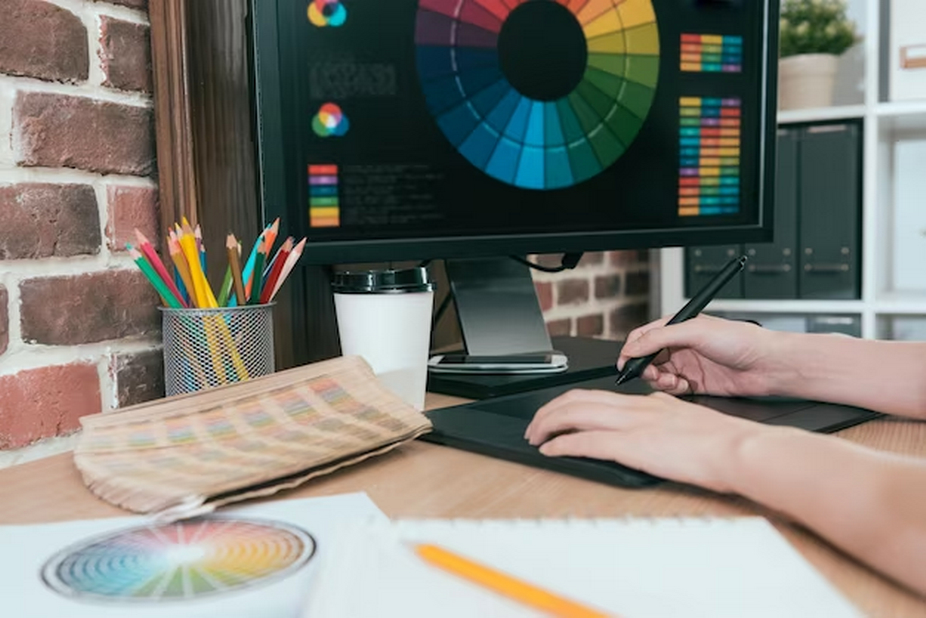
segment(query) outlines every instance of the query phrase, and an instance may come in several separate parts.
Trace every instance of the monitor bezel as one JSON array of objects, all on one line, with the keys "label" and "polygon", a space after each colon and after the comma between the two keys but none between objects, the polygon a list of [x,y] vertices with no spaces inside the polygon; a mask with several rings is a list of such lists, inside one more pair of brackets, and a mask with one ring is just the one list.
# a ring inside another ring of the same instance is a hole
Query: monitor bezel
[{"label": "monitor bezel", "polygon": [[[492,256],[587,252],[688,246],[770,242],[773,238],[777,127],[778,38],[779,8],[776,0],[762,0],[765,9],[762,63],[762,94],[758,224],[752,224],[598,232],[509,234],[505,235],[401,238],[306,243],[302,263],[323,265],[413,260],[477,258]],[[277,4],[275,0],[251,0],[248,17],[252,42],[252,74],[261,212],[265,225],[277,217],[287,218],[286,206],[292,198],[287,195],[280,81],[279,54],[260,51],[278,49]]]}]

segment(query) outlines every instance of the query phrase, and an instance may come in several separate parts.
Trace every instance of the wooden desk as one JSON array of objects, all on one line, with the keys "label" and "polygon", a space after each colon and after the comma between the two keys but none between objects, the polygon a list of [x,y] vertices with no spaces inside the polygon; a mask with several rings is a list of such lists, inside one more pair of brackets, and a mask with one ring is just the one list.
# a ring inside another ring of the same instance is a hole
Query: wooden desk
[{"label": "wooden desk", "polygon": [[[663,516],[738,516],[759,514],[768,517],[799,551],[867,615],[887,618],[926,616],[926,601],[886,580],[837,551],[816,536],[786,522],[747,501],[675,485],[643,490],[626,490],[422,442],[416,442],[384,456],[312,482],[279,498],[301,498],[365,490],[388,516],[496,518]],[[86,490],[68,453],[0,471],[0,524],[33,523],[125,515],[125,512],[103,503]],[[840,432],[842,438],[888,451],[926,457],[926,423],[878,420]],[[436,408],[461,401],[447,397],[431,396],[428,404]]]}]

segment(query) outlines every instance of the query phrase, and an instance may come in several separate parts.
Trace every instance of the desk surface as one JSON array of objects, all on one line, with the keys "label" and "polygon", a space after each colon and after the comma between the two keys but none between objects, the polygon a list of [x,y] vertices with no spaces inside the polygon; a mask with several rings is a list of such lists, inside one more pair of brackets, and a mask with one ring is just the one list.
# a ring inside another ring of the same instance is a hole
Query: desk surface
[{"label": "desk surface", "polygon": [[[889,582],[833,548],[814,535],[745,500],[669,484],[655,489],[627,490],[418,441],[386,455],[314,481],[300,489],[284,494],[280,498],[303,498],[364,490],[388,516],[495,518],[662,516],[738,516],[759,514],[768,517],[794,546],[868,616],[889,617],[926,616],[926,601]],[[0,471],[0,524],[36,523],[124,515],[128,514],[97,499],[85,489],[69,453]],[[879,419],[838,433],[842,438],[888,451],[926,457],[926,423]],[[462,401],[446,397],[430,396],[429,405],[435,408]]]}]

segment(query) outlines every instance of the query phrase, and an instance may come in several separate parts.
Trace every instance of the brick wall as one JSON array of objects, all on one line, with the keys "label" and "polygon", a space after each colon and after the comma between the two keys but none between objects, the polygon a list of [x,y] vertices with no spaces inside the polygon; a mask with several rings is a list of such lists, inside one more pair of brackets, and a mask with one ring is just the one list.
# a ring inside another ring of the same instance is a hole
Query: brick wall
[{"label": "brick wall", "polygon": [[[558,273],[532,272],[537,292],[549,332],[552,336],[565,335],[617,340],[623,339],[630,330],[649,320],[649,263],[646,250],[587,253],[575,269]],[[559,266],[561,255],[533,256],[533,260],[545,266]]]},{"label": "brick wall", "polygon": [[157,299],[123,248],[135,226],[157,238],[158,222],[151,74],[146,0],[0,0],[0,327],[0,450],[15,449],[47,437],[66,435],[79,428],[78,417],[162,396]]}]

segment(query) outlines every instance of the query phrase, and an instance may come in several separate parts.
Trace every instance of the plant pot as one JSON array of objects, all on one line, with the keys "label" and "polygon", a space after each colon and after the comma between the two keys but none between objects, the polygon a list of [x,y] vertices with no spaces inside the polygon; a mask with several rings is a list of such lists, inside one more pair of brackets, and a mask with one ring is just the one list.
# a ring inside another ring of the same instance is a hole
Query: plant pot
[{"label": "plant pot", "polygon": [[801,54],[784,58],[779,61],[779,109],[784,110],[828,107],[832,105],[835,81],[839,57],[831,54]]}]

